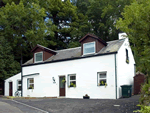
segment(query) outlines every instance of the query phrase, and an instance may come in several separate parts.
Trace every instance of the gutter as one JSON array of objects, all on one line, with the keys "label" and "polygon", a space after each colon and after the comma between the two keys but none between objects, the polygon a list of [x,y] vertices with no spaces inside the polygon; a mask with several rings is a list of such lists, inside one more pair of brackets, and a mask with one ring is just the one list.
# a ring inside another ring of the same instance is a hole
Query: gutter
[{"label": "gutter", "polygon": [[105,53],[93,55],[89,55],[80,57],[76,57],[63,59],[55,60],[43,62],[30,64],[22,65],[22,67],[32,66],[37,65],[45,64],[50,63],[60,62],[65,61],[75,60],[84,58],[88,58],[93,57],[106,55],[115,54],[118,52],[108,52],[110,53]]},{"label": "gutter", "polygon": [[116,58],[116,54],[114,54],[115,64],[115,80],[116,92],[116,100],[117,98],[117,69]]}]

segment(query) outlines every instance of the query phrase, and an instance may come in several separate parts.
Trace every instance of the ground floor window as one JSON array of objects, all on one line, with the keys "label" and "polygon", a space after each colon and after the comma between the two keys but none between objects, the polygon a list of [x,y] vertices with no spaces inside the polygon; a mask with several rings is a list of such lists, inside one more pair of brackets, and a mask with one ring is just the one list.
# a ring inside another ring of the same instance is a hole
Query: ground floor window
[{"label": "ground floor window", "polygon": [[28,84],[27,82],[28,86],[27,84],[28,88],[29,89],[34,89],[34,78],[28,78],[27,80]]},{"label": "ground floor window", "polygon": [[21,80],[17,80],[17,90],[20,91],[21,89]]},{"label": "ground floor window", "polygon": [[107,72],[98,72],[97,77],[98,75],[97,79],[98,77],[98,86],[103,86],[107,85]]},{"label": "ground floor window", "polygon": [[68,86],[71,87],[76,87],[76,74],[69,74],[68,77],[68,81],[69,79],[68,84],[69,82]]}]

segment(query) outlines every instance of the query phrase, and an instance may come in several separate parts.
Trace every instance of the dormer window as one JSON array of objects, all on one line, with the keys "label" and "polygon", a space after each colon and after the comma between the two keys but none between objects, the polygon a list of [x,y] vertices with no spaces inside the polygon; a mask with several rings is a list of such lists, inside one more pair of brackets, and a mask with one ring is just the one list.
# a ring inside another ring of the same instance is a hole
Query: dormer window
[{"label": "dormer window", "polygon": [[34,60],[35,58],[35,63],[38,62],[42,62],[43,60],[43,52],[37,52],[39,53],[35,53],[35,57]]},{"label": "dormer window", "polygon": [[84,43],[83,46],[83,55],[95,53],[95,42],[91,42],[87,43]]}]

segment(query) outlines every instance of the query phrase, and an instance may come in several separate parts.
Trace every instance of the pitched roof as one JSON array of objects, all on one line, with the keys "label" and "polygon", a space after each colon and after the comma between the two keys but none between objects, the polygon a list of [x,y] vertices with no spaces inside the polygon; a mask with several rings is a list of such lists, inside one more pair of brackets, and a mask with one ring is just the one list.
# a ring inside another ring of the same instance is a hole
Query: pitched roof
[{"label": "pitched roof", "polygon": [[[45,61],[43,62],[55,61],[59,60],[72,58],[83,57],[81,54],[81,47],[75,47],[77,48],[73,48],[60,50],[54,51],[58,54],[54,55]],[[121,40],[116,40],[107,42],[107,46],[102,48],[99,52],[91,55],[92,56],[100,54],[115,52],[117,52],[123,43],[125,39],[119,39]],[[33,58],[31,59],[22,65],[26,65],[33,64]]]},{"label": "pitched roof", "polygon": [[44,50],[46,50],[52,52],[56,54],[57,52],[53,50],[48,48],[38,44],[31,50],[32,53],[35,49],[36,51],[36,48],[40,48]]},{"label": "pitched roof", "polygon": [[105,41],[93,34],[87,33],[89,34],[87,34],[78,41],[81,42],[89,36],[98,40],[106,46],[107,44]]}]

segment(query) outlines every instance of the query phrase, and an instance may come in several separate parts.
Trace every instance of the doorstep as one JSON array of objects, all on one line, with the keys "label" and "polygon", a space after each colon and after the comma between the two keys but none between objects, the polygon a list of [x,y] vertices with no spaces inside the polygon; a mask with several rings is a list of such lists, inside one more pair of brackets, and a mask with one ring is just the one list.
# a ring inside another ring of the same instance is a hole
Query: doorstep
[{"label": "doorstep", "polygon": [[67,98],[64,96],[60,96],[57,98]]}]

